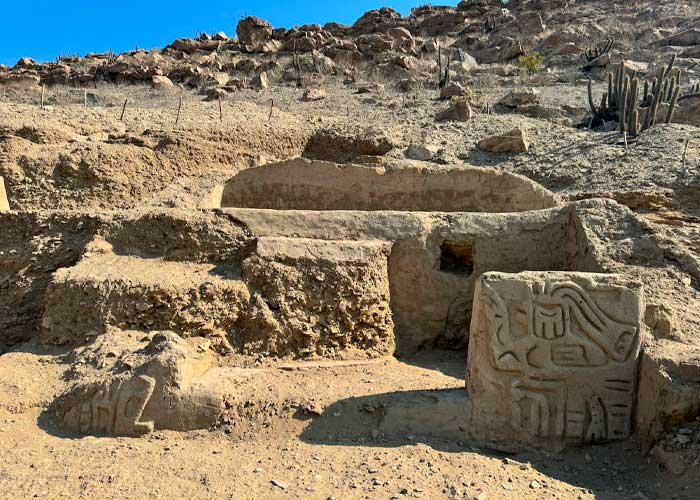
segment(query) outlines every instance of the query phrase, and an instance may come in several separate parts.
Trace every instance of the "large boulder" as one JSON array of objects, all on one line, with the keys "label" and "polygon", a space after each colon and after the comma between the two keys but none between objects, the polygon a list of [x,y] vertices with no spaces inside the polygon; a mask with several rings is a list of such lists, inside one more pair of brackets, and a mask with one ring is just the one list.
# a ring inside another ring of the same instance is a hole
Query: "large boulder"
[{"label": "large boulder", "polygon": [[366,55],[373,55],[392,50],[394,46],[392,39],[384,35],[376,34],[371,34],[367,35],[363,35],[357,38],[355,42],[360,52]]},{"label": "large boulder", "polygon": [[319,50],[326,45],[330,43],[334,40],[333,36],[329,33],[320,29],[315,31],[307,30],[301,30],[295,31],[289,34],[283,46],[283,49],[290,52],[311,52]]},{"label": "large boulder", "polygon": [[515,23],[521,35],[535,35],[543,32],[545,29],[541,15],[535,12],[529,12],[520,15],[516,18]]},{"label": "large boulder", "polygon": [[401,19],[401,15],[393,9],[389,7],[384,7],[384,8],[369,11],[362,15],[354,24],[351,29],[354,33],[359,35],[364,34],[370,34],[378,32],[385,32],[388,28],[393,26]]},{"label": "large boulder", "polygon": [[27,57],[22,57],[24,58],[19,59],[15,65],[15,68],[31,68],[35,66],[37,64],[35,60],[31,58]]},{"label": "large boulder", "polygon": [[438,148],[432,145],[428,144],[410,144],[405,152],[405,156],[410,159],[421,161],[429,161],[436,156],[438,152]]},{"label": "large boulder", "polygon": [[248,52],[261,52],[272,39],[273,29],[272,25],[268,22],[262,19],[253,16],[249,16],[239,21],[237,28],[237,34],[239,43],[244,50]]},{"label": "large boulder", "polygon": [[191,54],[197,51],[200,46],[200,41],[188,38],[178,38],[169,45],[165,47],[165,50],[169,50],[178,52],[182,52],[186,54]]},{"label": "large boulder", "polygon": [[357,46],[353,43],[348,41],[343,41],[324,48],[323,51],[324,55],[331,59],[335,63],[352,65],[360,62],[363,58],[363,54],[359,51]]},{"label": "large boulder", "polygon": [[495,41],[494,44],[475,53],[474,55],[480,64],[504,63],[516,58],[524,54],[524,50],[523,46],[518,40],[508,37],[504,37]]},{"label": "large boulder", "polygon": [[466,11],[472,13],[483,14],[488,10],[495,7],[501,8],[502,4],[501,0],[461,0],[457,6],[457,10]]},{"label": "large boulder", "polygon": [[408,29],[401,27],[390,29],[386,34],[393,40],[395,49],[398,50],[409,53],[415,53],[415,41],[412,35]]},{"label": "large boulder", "polygon": [[440,93],[440,99],[445,100],[450,99],[454,97],[463,97],[468,95],[467,89],[458,83],[453,82],[448,84],[441,88]]},{"label": "large boulder", "polygon": [[427,17],[420,22],[417,29],[425,36],[433,37],[436,36],[443,36],[450,33],[460,32],[465,28],[468,15],[463,12],[452,10],[439,11],[434,14]]},{"label": "large boulder", "polygon": [[172,91],[176,90],[176,86],[168,77],[160,75],[156,75],[152,77],[151,86],[153,89],[163,91]]},{"label": "large boulder", "polygon": [[503,108],[503,111],[516,111],[520,108],[540,104],[539,92],[533,88],[526,88],[519,90],[513,90],[499,100],[496,105],[497,108]]},{"label": "large boulder", "polygon": [[661,41],[662,45],[677,46],[695,46],[700,45],[700,29],[691,29],[676,34]]},{"label": "large boulder", "polygon": [[470,121],[473,115],[471,107],[466,99],[454,99],[447,108],[437,113],[436,117],[436,121],[458,121],[465,122]]}]

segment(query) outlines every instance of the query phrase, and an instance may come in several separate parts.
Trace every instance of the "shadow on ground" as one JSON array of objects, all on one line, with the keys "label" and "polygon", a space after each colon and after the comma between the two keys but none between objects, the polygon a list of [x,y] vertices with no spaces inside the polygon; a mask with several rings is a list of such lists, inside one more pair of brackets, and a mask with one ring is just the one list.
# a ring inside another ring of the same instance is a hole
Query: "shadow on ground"
[{"label": "shadow on ground", "polygon": [[[502,462],[508,476],[515,480],[529,469],[533,469],[551,478],[588,491],[598,499],[609,500],[684,498],[691,499],[696,492],[689,485],[697,484],[698,473],[682,481],[675,478],[671,489],[668,485],[669,474],[658,470],[656,463],[641,454],[641,445],[634,437],[624,442],[571,449],[560,453],[539,451],[524,451],[508,450],[508,446],[479,447],[469,441],[467,430],[469,399],[464,389],[445,389],[443,390],[394,392],[340,400],[327,407],[320,416],[311,419],[299,438],[305,443],[327,446],[362,446],[376,448],[394,448],[423,444],[435,450],[456,455],[470,453]],[[544,488],[533,492],[532,498],[562,498]],[[504,489],[502,498],[509,498],[508,491]]]}]

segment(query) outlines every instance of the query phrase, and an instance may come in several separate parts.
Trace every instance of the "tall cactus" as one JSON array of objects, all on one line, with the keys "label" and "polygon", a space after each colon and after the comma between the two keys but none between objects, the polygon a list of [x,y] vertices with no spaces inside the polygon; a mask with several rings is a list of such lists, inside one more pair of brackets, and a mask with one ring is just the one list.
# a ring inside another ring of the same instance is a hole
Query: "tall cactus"
[{"label": "tall cactus", "polygon": [[626,67],[624,60],[608,76],[608,92],[603,95],[600,106],[595,105],[592,89],[592,83],[590,79],[588,85],[588,97],[592,115],[590,126],[598,126],[606,122],[617,122],[621,133],[626,133],[631,137],[635,137],[657,123],[659,108],[661,104],[669,106],[663,119],[666,124],[672,120],[677,103],[685,98],[694,97],[692,86],[690,94],[682,94],[679,70],[674,71],[675,54],[668,65],[661,67],[656,76],[651,82],[645,79],[642,83],[636,72]]}]

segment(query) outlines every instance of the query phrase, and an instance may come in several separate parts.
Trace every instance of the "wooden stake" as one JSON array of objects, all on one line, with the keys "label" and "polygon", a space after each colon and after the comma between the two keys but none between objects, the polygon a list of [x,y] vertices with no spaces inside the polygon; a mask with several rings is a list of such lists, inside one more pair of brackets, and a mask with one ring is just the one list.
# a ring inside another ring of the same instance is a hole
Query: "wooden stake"
[{"label": "wooden stake", "polygon": [[627,149],[628,145],[627,134],[626,130],[623,134],[624,139],[625,149]]},{"label": "wooden stake", "polygon": [[44,110],[45,97],[45,93],[46,87],[44,83],[42,86],[41,100],[40,109]]},{"label": "wooden stake", "polygon": [[219,100],[218,98],[219,103],[220,121],[223,122],[223,117],[222,104],[222,100],[220,96],[219,95]]},{"label": "wooden stake", "polygon": [[274,103],[274,100],[271,100],[271,103],[269,116],[268,121],[270,121],[272,116]]},{"label": "wooden stake", "polygon": [[127,106],[128,101],[128,97],[127,99],[125,99],[122,109],[121,115],[120,117],[120,121],[123,121],[125,115],[125,111]]},{"label": "wooden stake", "polygon": [[690,139],[687,139],[685,143],[684,151],[682,159],[682,166],[685,167],[686,163],[686,157]]},{"label": "wooden stake", "polygon": [[181,96],[180,95],[176,119],[175,124],[176,125],[178,124],[181,112],[182,105],[183,101],[183,97]]}]

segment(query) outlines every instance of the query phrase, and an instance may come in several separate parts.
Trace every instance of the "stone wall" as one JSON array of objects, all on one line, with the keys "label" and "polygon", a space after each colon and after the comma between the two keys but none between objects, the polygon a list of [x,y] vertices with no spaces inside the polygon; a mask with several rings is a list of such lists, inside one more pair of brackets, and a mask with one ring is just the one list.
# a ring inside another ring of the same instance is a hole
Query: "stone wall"
[{"label": "stone wall", "polygon": [[550,208],[559,204],[557,196],[527,178],[490,168],[458,167],[426,167],[422,162],[409,162],[385,166],[368,166],[295,159],[245,170],[229,180],[222,193],[221,207],[265,208],[283,210],[348,210],[371,211],[384,210],[450,212],[515,212]]},{"label": "stone wall", "polygon": [[565,270],[569,256],[566,227],[570,210],[562,208],[511,214],[491,214],[465,213],[445,215],[423,213],[338,211],[334,212],[262,210],[254,209],[226,209],[222,212],[243,223],[254,234],[260,237],[293,238],[307,238],[330,241],[383,241],[391,243],[388,261],[388,276],[391,295],[391,303],[398,353],[412,352],[420,348],[440,345],[453,348],[466,346],[475,284],[482,272],[495,271],[518,272],[524,270]]}]

